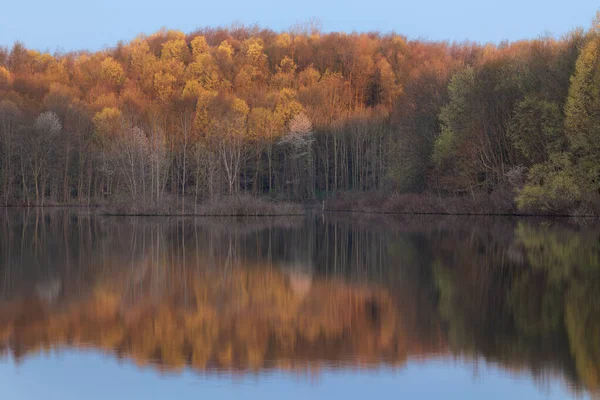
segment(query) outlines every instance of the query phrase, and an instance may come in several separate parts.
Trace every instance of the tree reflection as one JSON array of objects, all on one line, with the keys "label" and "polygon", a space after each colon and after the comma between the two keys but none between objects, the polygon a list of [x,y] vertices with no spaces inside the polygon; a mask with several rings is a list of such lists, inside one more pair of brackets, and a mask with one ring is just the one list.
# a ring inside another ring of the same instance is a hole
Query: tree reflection
[{"label": "tree reflection", "polygon": [[254,371],[355,366],[403,365],[409,358],[454,357],[498,363],[511,370],[528,372],[537,380],[560,376],[575,390],[597,391],[600,383],[600,231],[592,226],[550,221],[452,217],[373,218],[324,216],[292,219],[261,219],[103,218],[95,215],[37,211],[5,211],[2,217],[0,331],[0,346],[18,359],[43,349],[91,347],[165,369],[193,368],[199,371]]}]

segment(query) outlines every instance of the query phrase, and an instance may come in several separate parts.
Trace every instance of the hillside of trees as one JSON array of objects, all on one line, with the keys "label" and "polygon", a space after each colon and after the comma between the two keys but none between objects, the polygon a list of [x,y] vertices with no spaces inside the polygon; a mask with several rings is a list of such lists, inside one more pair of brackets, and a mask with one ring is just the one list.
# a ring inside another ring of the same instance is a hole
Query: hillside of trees
[{"label": "hillside of trees", "polygon": [[188,34],[167,29],[97,52],[41,53],[16,42],[11,49],[0,49],[0,199],[3,205],[102,204],[118,201],[158,206],[168,201],[184,212],[197,204],[232,195],[262,196],[273,200],[303,202],[363,193],[386,195],[407,193],[468,202],[488,201],[509,212],[565,213],[590,214],[600,211],[600,28],[596,21],[588,31],[576,30],[560,39],[549,37],[502,44],[453,43],[411,40],[396,34],[366,33],[322,33],[313,23],[280,33],[256,27],[204,29]]}]

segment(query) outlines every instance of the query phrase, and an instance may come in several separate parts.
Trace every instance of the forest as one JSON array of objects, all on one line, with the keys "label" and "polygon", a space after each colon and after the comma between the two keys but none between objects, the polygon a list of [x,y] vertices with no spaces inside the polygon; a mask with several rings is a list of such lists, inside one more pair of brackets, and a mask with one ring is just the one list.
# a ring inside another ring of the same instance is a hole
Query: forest
[{"label": "forest", "polygon": [[466,210],[487,203],[489,213],[598,214],[600,207],[600,24],[596,19],[588,30],[578,29],[560,38],[545,36],[536,39],[495,44],[436,42],[410,39],[394,33],[324,33],[316,23],[301,24],[282,33],[258,27],[205,28],[189,34],[167,29],[95,52],[42,53],[17,42],[10,48],[0,48],[0,199],[3,206],[130,204],[137,211],[151,207],[192,214],[197,204],[233,197],[261,198],[271,202],[312,203],[342,198],[346,200],[327,204],[351,209],[356,197],[396,198],[397,203],[435,197],[429,212],[448,202],[461,202]]}]

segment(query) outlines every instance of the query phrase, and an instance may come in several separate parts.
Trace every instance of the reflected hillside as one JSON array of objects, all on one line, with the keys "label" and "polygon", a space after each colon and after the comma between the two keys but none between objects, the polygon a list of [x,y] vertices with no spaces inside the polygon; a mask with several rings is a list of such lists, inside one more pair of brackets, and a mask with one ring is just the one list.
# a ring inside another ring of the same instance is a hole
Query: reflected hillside
[{"label": "reflected hillside", "polygon": [[600,331],[600,233],[594,226],[564,221],[452,217],[371,218],[328,215],[311,218],[261,219],[104,218],[88,214],[11,210],[2,215],[2,241],[0,249],[0,347],[19,360],[43,350],[89,347],[166,370],[226,371],[311,370],[326,368],[400,366],[413,359],[458,359],[470,362],[488,361],[542,382],[559,377],[576,392],[599,392],[600,354],[597,347]]},{"label": "reflected hillside", "polygon": [[[430,327],[426,337],[418,331],[414,321],[403,321],[400,305],[389,289],[364,279],[373,274],[379,280],[390,260],[374,257],[380,268],[371,272],[357,251],[364,246],[351,245],[348,226],[333,226],[330,244],[344,250],[335,254],[324,251],[316,244],[328,236],[317,237],[320,221],[296,220],[260,220],[100,219],[89,216],[31,215],[7,216],[5,230],[11,237],[3,249],[4,269],[4,300],[0,308],[2,344],[19,359],[31,352],[64,346],[89,346],[101,348],[143,364],[152,363],[170,369],[190,365],[194,368],[248,370],[326,365],[403,363],[407,357],[434,353],[441,349],[441,332]],[[368,241],[381,241],[384,237],[371,235]],[[410,322],[415,329],[407,329]]]}]

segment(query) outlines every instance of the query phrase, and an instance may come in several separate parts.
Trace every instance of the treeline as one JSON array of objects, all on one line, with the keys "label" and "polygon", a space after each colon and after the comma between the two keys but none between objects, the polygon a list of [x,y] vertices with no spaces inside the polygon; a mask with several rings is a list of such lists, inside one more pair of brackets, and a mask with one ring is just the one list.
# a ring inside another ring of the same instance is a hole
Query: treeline
[{"label": "treeline", "polygon": [[119,199],[153,205],[176,199],[179,207],[242,192],[285,200],[305,201],[342,192],[419,193],[475,198],[479,194],[504,198],[522,210],[549,212],[593,212],[600,202],[600,95],[597,89],[600,79],[600,36],[595,23],[589,31],[575,31],[561,39],[545,38],[495,45],[419,41],[394,34],[366,33],[324,33],[309,25],[281,33],[258,28],[203,29],[188,35],[175,31],[162,31],[98,52],[77,52],[53,55],[27,49],[18,42],[10,49],[0,49],[0,197],[4,205],[64,203],[95,204]]}]

